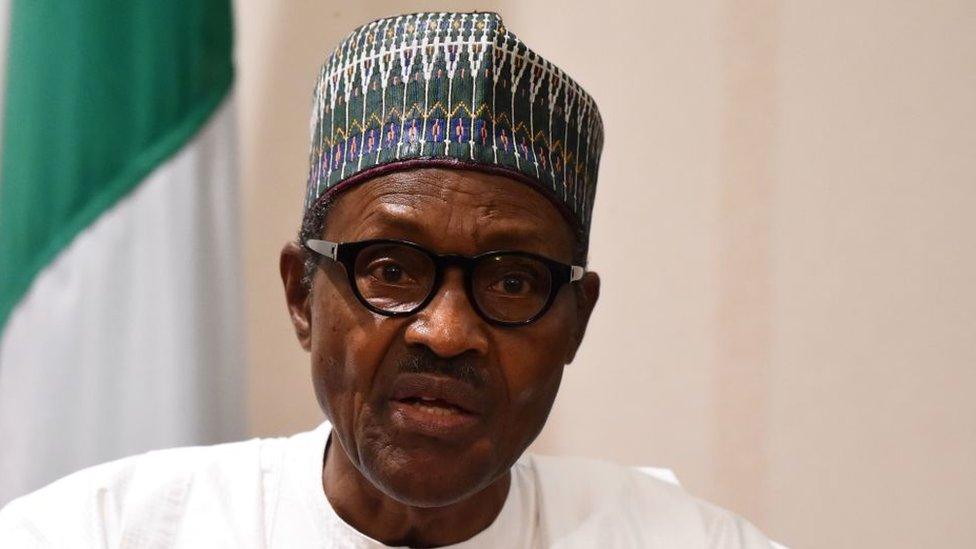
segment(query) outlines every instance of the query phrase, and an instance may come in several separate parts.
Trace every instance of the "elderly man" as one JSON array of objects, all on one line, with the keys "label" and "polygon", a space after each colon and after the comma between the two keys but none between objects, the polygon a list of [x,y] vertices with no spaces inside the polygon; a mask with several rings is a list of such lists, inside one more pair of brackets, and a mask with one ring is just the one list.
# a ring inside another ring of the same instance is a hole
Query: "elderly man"
[{"label": "elderly man", "polygon": [[299,342],[310,354],[314,389],[328,421],[315,430],[289,438],[154,452],[82,471],[13,503],[0,515],[0,538],[5,546],[40,544],[109,547],[660,547],[770,547],[769,541],[747,522],[636,470],[597,461],[535,456],[523,453],[542,428],[557,394],[564,366],[573,360],[599,293],[600,279],[584,268],[602,139],[602,124],[594,100],[563,72],[531,51],[491,13],[428,13],[379,20],[354,31],[329,58],[319,74],[313,109],[310,172],[300,239],[284,245],[279,263],[289,312]]}]

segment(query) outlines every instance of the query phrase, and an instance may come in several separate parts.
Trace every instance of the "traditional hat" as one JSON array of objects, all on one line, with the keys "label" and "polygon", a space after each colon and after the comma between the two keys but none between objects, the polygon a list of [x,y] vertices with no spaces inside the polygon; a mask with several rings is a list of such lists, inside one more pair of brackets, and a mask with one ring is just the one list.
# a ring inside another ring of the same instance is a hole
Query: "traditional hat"
[{"label": "traditional hat", "polygon": [[478,11],[474,13],[418,13],[381,19],[360,27],[343,40],[321,68],[315,88],[311,124],[310,170],[305,203],[306,213],[342,189],[385,172],[417,166],[442,165],[499,173],[528,183],[543,192],[575,223],[585,246],[588,237],[603,137],[602,121],[593,98],[561,70],[532,51],[504,26],[500,15]]}]

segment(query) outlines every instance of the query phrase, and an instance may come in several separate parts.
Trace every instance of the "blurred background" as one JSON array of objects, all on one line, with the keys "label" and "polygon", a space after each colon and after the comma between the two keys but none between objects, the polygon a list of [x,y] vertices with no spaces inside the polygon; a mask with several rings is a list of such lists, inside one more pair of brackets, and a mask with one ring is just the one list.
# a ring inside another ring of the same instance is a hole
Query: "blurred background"
[{"label": "blurred background", "polygon": [[741,513],[772,537],[793,547],[975,547],[976,539],[976,288],[976,4],[968,0],[920,2],[725,0],[702,2],[621,1],[353,2],[240,0],[234,5],[240,230],[246,376],[240,406],[246,436],[278,436],[312,428],[323,419],[309,383],[309,364],[288,323],[278,270],[278,251],[297,234],[307,168],[311,91],[318,68],[335,44],[353,28],[380,16],[431,9],[495,10],[528,45],[575,77],[595,97],[604,118],[606,137],[592,230],[591,267],[603,277],[602,294],[577,361],[568,367],[551,417],[532,452],[599,457],[631,465],[670,467],[691,493]]}]

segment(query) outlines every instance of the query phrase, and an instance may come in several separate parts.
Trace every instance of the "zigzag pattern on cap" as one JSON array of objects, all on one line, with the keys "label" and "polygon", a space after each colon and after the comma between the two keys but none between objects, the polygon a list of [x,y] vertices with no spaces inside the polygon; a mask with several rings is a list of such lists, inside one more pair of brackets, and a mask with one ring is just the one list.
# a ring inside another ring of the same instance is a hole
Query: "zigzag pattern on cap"
[{"label": "zigzag pattern on cap", "polygon": [[550,197],[560,202],[575,218],[584,237],[588,236],[603,138],[603,125],[595,102],[572,78],[534,52],[505,28],[498,13],[417,13],[378,20],[358,28],[342,41],[321,68],[314,92],[311,132],[310,168],[305,205],[306,211],[344,181],[378,166],[406,160],[446,158],[506,170],[545,189]]}]

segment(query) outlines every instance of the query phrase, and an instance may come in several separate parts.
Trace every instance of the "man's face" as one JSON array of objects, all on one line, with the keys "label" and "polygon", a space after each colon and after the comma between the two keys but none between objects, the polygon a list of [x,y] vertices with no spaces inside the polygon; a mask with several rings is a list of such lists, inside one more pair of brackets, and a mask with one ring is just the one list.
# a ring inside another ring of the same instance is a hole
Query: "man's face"
[{"label": "man's face", "polygon": [[[371,312],[355,297],[343,266],[324,259],[315,273],[311,292],[299,301],[289,289],[289,299],[299,338],[311,354],[314,385],[319,402],[334,427],[335,436],[356,468],[379,489],[400,502],[423,507],[443,506],[471,496],[505,473],[541,430],[556,396],[564,365],[572,360],[598,293],[598,277],[588,273],[578,288],[564,284],[547,313],[534,323],[516,328],[494,326],[480,317],[469,302],[460,268],[449,267],[435,296],[425,308],[407,317],[388,317]],[[527,251],[571,264],[575,242],[569,224],[546,198],[522,182],[474,171],[431,168],[382,175],[344,192],[330,208],[323,238],[337,243],[379,238],[409,240],[435,252],[468,255],[503,249]],[[447,378],[473,405],[464,411],[436,402],[396,398],[418,385],[430,390]],[[444,419],[444,414],[463,414],[463,420]]]}]

